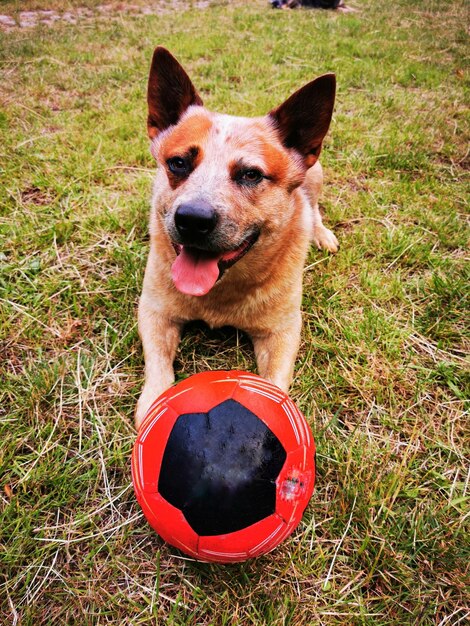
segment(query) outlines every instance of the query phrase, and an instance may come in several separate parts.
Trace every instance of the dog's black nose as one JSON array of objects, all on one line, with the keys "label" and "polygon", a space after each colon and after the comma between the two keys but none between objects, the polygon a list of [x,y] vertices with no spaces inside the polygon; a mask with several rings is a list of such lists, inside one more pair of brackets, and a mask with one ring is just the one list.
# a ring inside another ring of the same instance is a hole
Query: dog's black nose
[{"label": "dog's black nose", "polygon": [[177,209],[175,215],[175,225],[182,239],[190,242],[199,239],[210,234],[214,229],[217,223],[217,214],[214,208],[208,203],[202,200],[181,204]]}]

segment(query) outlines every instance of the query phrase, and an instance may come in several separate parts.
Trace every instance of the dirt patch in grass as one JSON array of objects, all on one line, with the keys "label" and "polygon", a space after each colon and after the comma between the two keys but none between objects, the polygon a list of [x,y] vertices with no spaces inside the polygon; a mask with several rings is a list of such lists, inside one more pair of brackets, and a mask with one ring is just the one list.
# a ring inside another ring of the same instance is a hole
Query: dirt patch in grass
[{"label": "dirt patch in grass", "polygon": [[114,2],[88,7],[73,7],[66,10],[46,9],[39,9],[24,11],[18,11],[12,14],[0,14],[0,29],[7,30],[18,28],[32,28],[40,25],[51,26],[57,23],[64,23],[75,24],[81,21],[94,18],[112,18],[116,19],[126,15],[139,16],[157,15],[177,11],[183,11],[189,8],[206,9],[210,4],[210,0],[196,0],[189,3],[182,0],[176,0],[171,2],[164,1],[138,4],[134,3]]},{"label": "dirt patch in grass", "polygon": [[51,201],[51,196],[49,192],[41,189],[35,186],[27,187],[27,188],[21,192],[21,199],[23,203],[33,204],[39,206],[43,206],[48,205]]}]

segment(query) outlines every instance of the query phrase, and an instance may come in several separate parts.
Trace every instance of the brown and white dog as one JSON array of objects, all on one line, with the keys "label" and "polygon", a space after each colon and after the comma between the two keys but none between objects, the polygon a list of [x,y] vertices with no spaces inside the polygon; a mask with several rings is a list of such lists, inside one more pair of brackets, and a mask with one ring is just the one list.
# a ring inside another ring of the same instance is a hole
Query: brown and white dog
[{"label": "brown and white dog", "polygon": [[323,177],[318,157],[331,120],[335,95],[335,75],[327,74],[309,83],[264,117],[254,118],[235,117],[208,111],[183,68],[165,48],[157,47],[153,56],[148,85],[148,130],[152,153],[159,165],[155,180],[150,221],[150,250],[138,312],[139,330],[143,344],[145,361],[145,384],[136,409],[135,421],[138,429],[152,401],[174,382],[173,363],[183,325],[190,320],[204,320],[210,327],[234,326],[248,332],[253,342],[259,374],[287,391],[292,378],[301,332],[301,303],[303,267],[311,240],[319,247],[333,252],[339,247],[336,238],[322,223],[317,203]]}]

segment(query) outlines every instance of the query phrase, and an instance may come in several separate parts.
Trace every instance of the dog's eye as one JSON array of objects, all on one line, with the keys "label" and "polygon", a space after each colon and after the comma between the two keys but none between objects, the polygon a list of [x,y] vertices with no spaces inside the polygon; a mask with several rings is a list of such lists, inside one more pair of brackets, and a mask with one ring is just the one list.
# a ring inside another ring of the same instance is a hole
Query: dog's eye
[{"label": "dog's eye", "polygon": [[251,185],[255,185],[261,182],[264,177],[263,173],[259,170],[255,168],[243,170],[237,175],[237,181],[243,184]]},{"label": "dog's eye", "polygon": [[176,156],[171,158],[167,160],[167,164],[170,171],[174,174],[178,176],[186,176],[191,170],[190,164],[187,158],[180,157]]}]

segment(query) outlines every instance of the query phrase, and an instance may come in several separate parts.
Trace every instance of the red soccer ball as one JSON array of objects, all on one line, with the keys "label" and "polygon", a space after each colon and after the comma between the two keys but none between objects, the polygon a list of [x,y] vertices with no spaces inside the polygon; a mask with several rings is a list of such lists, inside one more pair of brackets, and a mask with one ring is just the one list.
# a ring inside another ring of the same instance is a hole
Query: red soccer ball
[{"label": "red soccer ball", "polygon": [[136,496],[149,523],[165,541],[198,560],[225,562],[243,561],[270,551],[294,531],[299,523],[313,491],[315,478],[315,444],[307,422],[291,399],[277,387],[258,376],[238,371],[217,371],[196,374],[164,392],[151,406],[139,431],[132,454],[132,476]]}]

